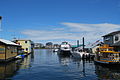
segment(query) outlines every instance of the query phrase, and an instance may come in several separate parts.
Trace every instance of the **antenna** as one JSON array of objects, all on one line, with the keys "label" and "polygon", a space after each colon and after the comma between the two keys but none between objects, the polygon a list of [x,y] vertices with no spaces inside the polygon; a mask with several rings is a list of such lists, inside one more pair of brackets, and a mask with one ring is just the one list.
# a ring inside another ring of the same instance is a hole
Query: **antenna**
[{"label": "antenna", "polygon": [[[0,16],[0,33],[2,30],[2,16]],[[0,38],[2,38],[2,34],[0,34]]]},{"label": "antenna", "polygon": [[0,16],[0,31],[2,31],[2,16]]}]

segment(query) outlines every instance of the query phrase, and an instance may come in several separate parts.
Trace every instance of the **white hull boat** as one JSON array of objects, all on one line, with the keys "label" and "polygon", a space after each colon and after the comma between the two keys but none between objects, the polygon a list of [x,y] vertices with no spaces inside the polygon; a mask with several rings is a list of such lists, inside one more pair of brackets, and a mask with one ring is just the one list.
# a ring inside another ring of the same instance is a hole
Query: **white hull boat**
[{"label": "white hull boat", "polygon": [[80,50],[77,49],[72,52],[73,57],[78,58],[86,58],[90,56],[90,53],[84,52]]},{"label": "white hull boat", "polygon": [[66,42],[62,42],[61,46],[60,44],[59,52],[65,54],[70,53],[72,49],[70,45],[71,44],[69,44]]}]

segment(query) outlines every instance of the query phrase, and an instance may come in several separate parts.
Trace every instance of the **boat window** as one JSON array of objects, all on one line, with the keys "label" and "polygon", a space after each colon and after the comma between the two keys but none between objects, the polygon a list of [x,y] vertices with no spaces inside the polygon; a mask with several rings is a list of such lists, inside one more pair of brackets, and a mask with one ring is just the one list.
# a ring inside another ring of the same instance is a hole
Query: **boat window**
[{"label": "boat window", "polygon": [[119,39],[119,37],[117,36],[115,36],[115,41],[118,41]]},{"label": "boat window", "polygon": [[113,49],[109,49],[109,51],[113,51]]},{"label": "boat window", "polygon": [[62,44],[69,44],[66,42],[62,42]]}]

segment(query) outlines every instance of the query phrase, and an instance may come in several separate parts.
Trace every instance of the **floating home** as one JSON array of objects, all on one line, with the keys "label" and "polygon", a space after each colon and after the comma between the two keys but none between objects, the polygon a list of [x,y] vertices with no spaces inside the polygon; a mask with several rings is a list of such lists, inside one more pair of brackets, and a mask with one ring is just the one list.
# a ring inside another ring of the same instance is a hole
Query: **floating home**
[{"label": "floating home", "polygon": [[114,47],[110,47],[109,45],[105,44],[104,45],[100,47],[97,49],[99,51],[96,53],[95,62],[103,64],[107,64],[111,65],[115,64],[113,65],[117,64],[118,65],[119,64],[120,66],[120,52],[118,52],[114,51]]},{"label": "floating home", "polygon": [[0,61],[9,61],[15,58],[18,54],[18,48],[21,46],[17,44],[8,40],[0,39]]},{"label": "floating home", "polygon": [[29,40],[15,40],[14,42],[20,45],[21,46],[22,46],[23,51],[28,54],[33,52],[34,45],[33,41]]}]

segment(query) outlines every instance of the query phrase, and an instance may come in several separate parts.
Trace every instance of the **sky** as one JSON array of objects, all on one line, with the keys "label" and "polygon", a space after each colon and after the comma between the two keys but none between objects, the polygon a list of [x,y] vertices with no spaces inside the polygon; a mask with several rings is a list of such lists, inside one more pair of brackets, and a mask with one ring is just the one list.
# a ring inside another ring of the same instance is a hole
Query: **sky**
[{"label": "sky", "polygon": [[76,44],[76,40],[80,40],[80,44],[82,41],[82,37],[85,37],[85,42],[86,44],[90,43],[94,43],[97,40],[101,40],[103,35],[107,34],[114,31],[120,30],[120,0],[0,0],[0,16],[2,16],[2,27],[0,30],[0,38],[11,40],[15,37],[18,39],[30,39],[35,42],[45,43],[47,42],[60,43],[63,41],[67,41],[72,44]]}]

